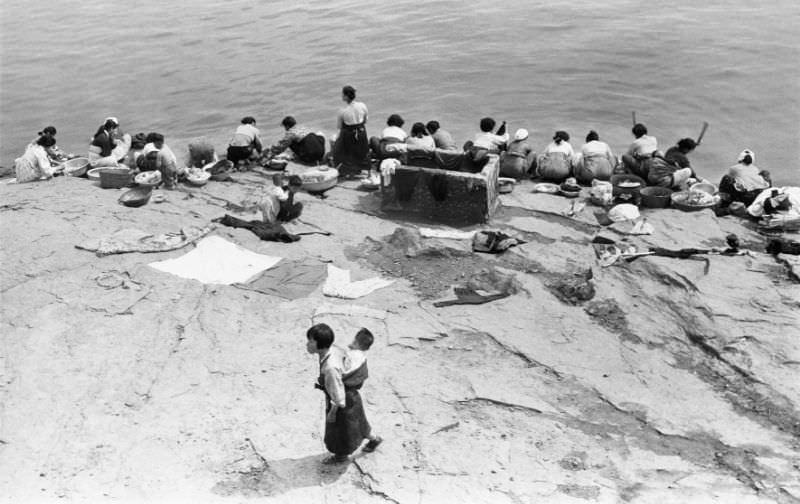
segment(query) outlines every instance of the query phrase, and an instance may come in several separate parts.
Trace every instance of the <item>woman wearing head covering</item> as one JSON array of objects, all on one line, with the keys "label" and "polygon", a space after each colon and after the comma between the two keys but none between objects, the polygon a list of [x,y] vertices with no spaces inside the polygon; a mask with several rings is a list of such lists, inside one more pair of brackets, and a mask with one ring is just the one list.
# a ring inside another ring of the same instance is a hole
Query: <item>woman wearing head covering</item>
[{"label": "woman wearing head covering", "polygon": [[125,157],[129,150],[131,145],[131,138],[129,134],[120,135],[119,128],[119,121],[114,117],[108,117],[98,129],[93,138],[89,147],[88,158],[91,166],[95,167],[110,166],[118,166],[120,161]]},{"label": "woman wearing head covering", "polygon": [[544,179],[556,182],[562,182],[569,177],[572,171],[572,166],[575,155],[572,147],[569,141],[570,136],[567,132],[559,130],[555,134],[552,141],[544,150],[537,160],[537,174]]},{"label": "woman wearing head covering", "polygon": [[520,128],[516,132],[512,141],[508,144],[506,152],[503,154],[500,165],[500,175],[506,177],[511,177],[516,179],[520,179],[528,175],[535,162],[535,158],[536,154],[528,140],[529,133],[526,129]]},{"label": "woman wearing head covering", "polygon": [[770,176],[768,172],[758,169],[754,163],[754,155],[753,151],[749,149],[745,149],[738,155],[737,164],[729,168],[728,172],[722,178],[719,184],[719,192],[728,194],[732,201],[739,201],[747,205],[751,205],[761,191],[771,186]]},{"label": "woman wearing head covering", "polygon": [[340,168],[340,173],[347,174],[358,174],[363,169],[369,169],[369,144],[365,125],[368,118],[368,109],[364,103],[356,100],[356,90],[351,86],[344,86],[342,90],[342,99],[346,105],[338,112],[337,121],[339,133],[335,141],[333,151],[333,164]]},{"label": "woman wearing head covering", "polygon": [[44,177],[48,179],[52,178],[54,172],[47,153],[47,149],[55,145],[55,140],[52,136],[46,135],[42,135],[34,142],[28,145],[24,154],[15,160],[15,169],[17,182],[20,183],[36,181]]},{"label": "woman wearing head covering", "polygon": [[581,147],[581,151],[576,156],[574,167],[574,173],[578,182],[582,184],[590,184],[594,178],[605,181],[609,180],[614,169],[617,164],[617,160],[607,143],[600,141],[598,133],[592,129],[586,136],[586,143]]}]

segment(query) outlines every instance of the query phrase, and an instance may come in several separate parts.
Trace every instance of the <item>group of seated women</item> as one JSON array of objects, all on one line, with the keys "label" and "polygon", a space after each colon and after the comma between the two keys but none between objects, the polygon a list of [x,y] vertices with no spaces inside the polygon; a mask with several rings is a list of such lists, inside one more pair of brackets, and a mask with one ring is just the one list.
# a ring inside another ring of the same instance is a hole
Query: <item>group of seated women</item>
[{"label": "group of seated women", "polygon": [[[625,153],[619,159],[594,130],[589,131],[577,153],[570,143],[570,135],[565,131],[556,131],[551,141],[539,154],[533,149],[527,129],[519,128],[511,139],[504,123],[495,131],[496,122],[487,116],[479,121],[480,131],[459,150],[452,136],[434,120],[414,123],[408,134],[403,128],[405,122],[399,114],[391,114],[380,136],[370,138],[369,145],[375,158],[400,157],[412,152],[439,153],[460,157],[458,162],[450,162],[450,169],[465,170],[460,158],[469,158],[468,171],[478,171],[492,153],[500,156],[500,176],[519,178],[530,177],[559,182],[573,176],[579,183],[589,184],[595,179],[608,181],[613,173],[626,173],[640,176],[647,184],[679,190],[700,179],[687,156],[699,145],[693,138],[683,138],[663,153],[659,152],[657,139],[649,134],[645,125],[637,122],[631,130],[635,138]],[[108,116],[92,137],[88,151],[89,164],[93,167],[127,166],[137,170],[160,170],[168,188],[178,176],[177,159],[160,133],[139,134],[134,138],[120,132],[118,119]],[[297,124],[293,117],[287,115],[281,123],[285,130],[284,136],[268,149],[263,149],[255,118],[249,116],[242,119],[229,143],[226,157],[234,163],[255,162],[276,158],[291,159],[313,164],[323,161],[326,155],[324,135]],[[63,162],[74,155],[65,155],[56,145],[56,127],[48,126],[27,146],[23,155],[14,161],[18,183],[53,177],[57,174]],[[755,154],[746,148],[719,183],[719,191],[735,201],[750,205],[763,190],[772,186],[769,174],[754,165]],[[213,145],[207,142],[190,143],[188,165],[200,167],[217,159]]]}]

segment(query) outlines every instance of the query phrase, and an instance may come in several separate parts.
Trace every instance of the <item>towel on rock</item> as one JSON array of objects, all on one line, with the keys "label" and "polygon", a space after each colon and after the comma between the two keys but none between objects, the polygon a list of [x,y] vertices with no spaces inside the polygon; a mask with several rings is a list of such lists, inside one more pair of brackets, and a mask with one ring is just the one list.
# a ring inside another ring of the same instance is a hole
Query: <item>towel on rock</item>
[{"label": "towel on rock", "polygon": [[339,268],[330,264],[328,266],[328,277],[323,287],[323,294],[327,296],[348,299],[355,299],[366,295],[376,290],[387,286],[395,282],[393,280],[389,280],[376,277],[364,280],[352,282],[350,279],[350,271]]},{"label": "towel on rock", "polygon": [[180,257],[148,264],[153,268],[185,278],[194,279],[203,283],[228,285],[245,282],[255,275],[277,264],[282,258],[258,254],[246,249],[217,236],[210,236],[198,242],[196,248]]}]

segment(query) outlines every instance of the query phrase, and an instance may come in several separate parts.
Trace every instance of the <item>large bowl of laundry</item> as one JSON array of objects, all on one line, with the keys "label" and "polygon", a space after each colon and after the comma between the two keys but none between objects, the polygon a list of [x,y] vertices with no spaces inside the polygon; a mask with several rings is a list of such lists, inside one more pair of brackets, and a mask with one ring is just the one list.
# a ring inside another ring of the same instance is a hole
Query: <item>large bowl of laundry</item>
[{"label": "large bowl of laundry", "polygon": [[88,158],[83,157],[79,157],[68,160],[64,163],[64,174],[69,176],[80,177],[86,174],[87,170],[89,166],[89,162]]},{"label": "large bowl of laundry", "polygon": [[337,185],[339,173],[335,168],[327,168],[325,169],[315,169],[309,170],[299,175],[303,182],[302,188],[308,192],[320,192],[325,191]]},{"label": "large bowl of laundry", "polygon": [[680,191],[672,194],[671,199],[672,206],[683,211],[696,211],[708,208],[712,208],[719,204],[721,198],[717,195],[712,195],[702,191]]},{"label": "large bowl of laundry", "polygon": [[148,171],[142,172],[138,174],[134,177],[134,182],[140,186],[147,187],[155,187],[159,185],[162,181],[162,177],[160,171],[154,170],[152,171]]},{"label": "large bowl of laundry", "polygon": [[213,175],[207,171],[206,171],[201,168],[188,168],[186,172],[186,182],[194,186],[202,186],[206,184],[211,177]]}]

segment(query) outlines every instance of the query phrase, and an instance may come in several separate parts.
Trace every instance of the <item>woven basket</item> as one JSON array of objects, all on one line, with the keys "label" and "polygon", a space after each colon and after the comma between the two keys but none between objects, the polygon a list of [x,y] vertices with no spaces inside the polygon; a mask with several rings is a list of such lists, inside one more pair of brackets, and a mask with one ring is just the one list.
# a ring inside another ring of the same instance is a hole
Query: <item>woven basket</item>
[{"label": "woven basket", "polygon": [[100,177],[100,184],[102,188],[121,188],[131,184],[133,177],[131,168],[104,168],[99,171]]}]

